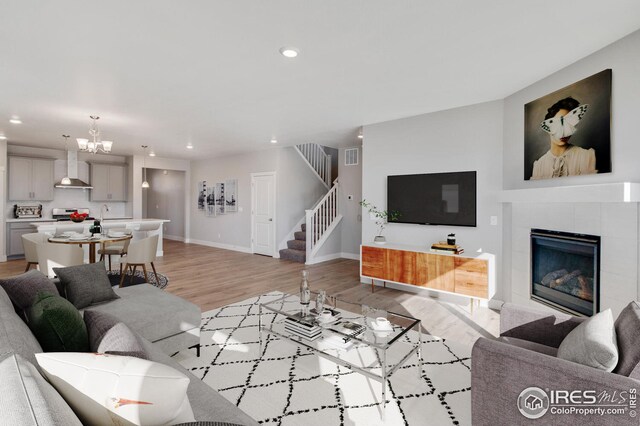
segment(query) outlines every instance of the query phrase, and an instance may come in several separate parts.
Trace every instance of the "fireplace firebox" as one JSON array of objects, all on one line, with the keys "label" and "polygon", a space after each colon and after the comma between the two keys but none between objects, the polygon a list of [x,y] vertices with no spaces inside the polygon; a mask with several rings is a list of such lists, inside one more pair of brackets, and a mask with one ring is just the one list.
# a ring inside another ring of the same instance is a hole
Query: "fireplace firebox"
[{"label": "fireplace firebox", "polygon": [[599,311],[599,274],[600,252],[600,237],[596,236],[538,229],[531,229],[531,299],[571,314],[583,316],[592,316]]}]

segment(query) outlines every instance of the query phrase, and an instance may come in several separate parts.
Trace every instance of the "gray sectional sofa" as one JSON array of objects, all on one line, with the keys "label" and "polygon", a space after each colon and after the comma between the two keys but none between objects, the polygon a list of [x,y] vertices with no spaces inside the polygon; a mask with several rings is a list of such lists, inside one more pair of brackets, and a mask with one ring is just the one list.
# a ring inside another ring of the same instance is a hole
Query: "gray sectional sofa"
[{"label": "gray sectional sofa", "polygon": [[[140,336],[150,360],[168,365],[182,372],[191,380],[188,390],[188,395],[196,420],[224,422],[246,425],[257,425],[257,422],[174,361],[169,355],[199,342],[200,309],[189,302],[147,284],[115,289],[120,299],[93,306],[86,309],[103,311],[115,316]],[[43,350],[24,321],[15,311],[11,301],[4,290],[0,287],[0,424],[25,425],[73,425],[81,423],[71,409],[39,372],[35,355]]]},{"label": "gray sectional sofa", "polygon": [[[515,425],[526,424],[581,426],[609,424],[622,425],[638,425],[640,416],[640,304],[632,301],[621,313],[615,323],[619,357],[617,366],[612,373],[555,357],[560,345],[566,335],[586,319],[562,314],[556,314],[508,303],[503,306],[500,317],[500,338],[495,340],[479,338],[472,350],[471,388],[472,396],[472,421],[474,426],[505,424]],[[531,387],[537,387],[546,391],[578,391],[570,402],[578,408],[589,408],[591,404],[579,400],[582,396],[581,391],[595,391],[598,398],[605,396],[603,404],[607,403],[606,394],[610,404],[629,408],[625,415],[584,415],[579,412],[556,414],[547,412],[537,420],[526,419],[519,410],[517,404],[520,393]],[[638,408],[629,407],[635,391]]]}]

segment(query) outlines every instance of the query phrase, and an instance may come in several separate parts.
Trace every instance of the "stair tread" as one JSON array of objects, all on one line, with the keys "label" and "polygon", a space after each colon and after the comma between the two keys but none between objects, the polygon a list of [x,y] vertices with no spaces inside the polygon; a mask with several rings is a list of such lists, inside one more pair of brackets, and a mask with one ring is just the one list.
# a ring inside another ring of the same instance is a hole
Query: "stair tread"
[{"label": "stair tread", "polygon": [[298,231],[294,233],[294,238],[297,240],[306,241],[306,232],[300,231]]},{"label": "stair tread", "polygon": [[306,263],[306,252],[301,250],[291,249],[283,249],[279,251],[281,259],[285,259],[301,263]]},{"label": "stair tread", "polygon": [[306,252],[306,241],[300,240],[291,240],[287,241],[287,248],[292,249],[300,250]]}]

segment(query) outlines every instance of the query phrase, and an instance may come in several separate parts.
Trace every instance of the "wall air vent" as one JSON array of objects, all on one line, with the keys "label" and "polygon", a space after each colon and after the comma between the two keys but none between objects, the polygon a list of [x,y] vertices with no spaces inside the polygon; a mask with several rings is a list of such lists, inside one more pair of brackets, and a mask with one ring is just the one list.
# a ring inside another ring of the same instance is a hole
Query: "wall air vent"
[{"label": "wall air vent", "polygon": [[345,149],[345,166],[354,166],[359,164],[359,149],[357,148],[347,148],[349,149]]}]

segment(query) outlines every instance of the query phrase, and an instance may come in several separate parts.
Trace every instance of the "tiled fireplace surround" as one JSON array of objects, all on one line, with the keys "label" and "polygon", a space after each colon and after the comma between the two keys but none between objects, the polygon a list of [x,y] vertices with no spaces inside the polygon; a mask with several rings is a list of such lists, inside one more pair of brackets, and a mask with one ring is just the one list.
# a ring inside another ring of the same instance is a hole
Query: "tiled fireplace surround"
[{"label": "tiled fireplace surround", "polygon": [[596,235],[601,236],[600,293],[600,311],[611,308],[615,317],[630,301],[638,299],[638,249],[639,211],[637,202],[513,202],[508,204],[505,214],[510,214],[511,241],[505,241],[505,262],[510,257],[511,270],[504,270],[507,285],[506,292],[510,283],[511,300],[515,303],[546,309],[550,308],[530,299],[530,232],[532,228]]}]

